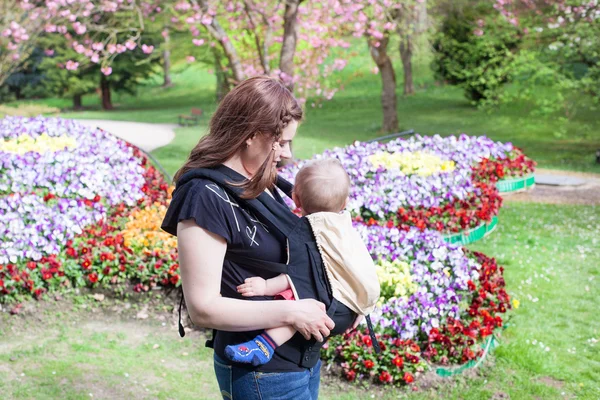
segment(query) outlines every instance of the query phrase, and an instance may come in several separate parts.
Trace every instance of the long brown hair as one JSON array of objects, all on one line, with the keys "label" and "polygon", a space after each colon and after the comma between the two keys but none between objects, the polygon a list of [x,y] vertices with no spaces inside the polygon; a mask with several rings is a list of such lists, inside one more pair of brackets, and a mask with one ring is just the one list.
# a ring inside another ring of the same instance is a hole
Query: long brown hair
[{"label": "long brown hair", "polygon": [[[303,114],[302,110],[298,102],[280,80],[269,77],[260,76],[247,79],[238,85],[224,97],[210,120],[209,133],[201,139],[191,152],[183,167],[177,171],[173,180],[177,181],[183,174],[192,169],[214,167],[223,163],[245,147],[247,139],[259,134],[266,135],[276,141],[280,139],[283,130],[292,120],[301,121]],[[255,198],[267,188],[272,188],[276,179],[276,172],[272,166],[275,159],[274,149],[268,156],[251,180],[247,181],[240,185],[244,190],[243,198]]]}]

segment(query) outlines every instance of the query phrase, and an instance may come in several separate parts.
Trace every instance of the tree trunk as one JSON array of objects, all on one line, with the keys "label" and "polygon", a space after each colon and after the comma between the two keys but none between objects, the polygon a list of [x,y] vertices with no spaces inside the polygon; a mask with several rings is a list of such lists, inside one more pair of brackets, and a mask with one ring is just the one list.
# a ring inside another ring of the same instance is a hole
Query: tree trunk
[{"label": "tree trunk", "polygon": [[392,62],[387,53],[387,47],[390,39],[386,37],[380,41],[380,47],[374,47],[369,42],[370,53],[380,72],[382,83],[382,92],[381,99],[383,114],[383,118],[382,131],[387,132],[398,131],[397,103],[396,88],[396,78]]},{"label": "tree trunk", "polygon": [[294,58],[297,41],[297,32],[298,10],[300,4],[302,0],[287,0],[286,3],[284,15],[284,29],[282,45],[280,56],[280,70],[282,75],[282,79],[290,91],[293,91],[294,87],[293,79],[294,73]]},{"label": "tree trunk", "polygon": [[223,70],[221,59],[221,55],[217,50],[213,48],[215,63],[216,89],[216,100],[218,104],[231,89],[230,83],[228,78],[226,74]]},{"label": "tree trunk", "polygon": [[111,93],[110,84],[109,82],[104,75],[102,75],[100,83],[101,87],[101,91],[102,105],[103,110],[112,110],[113,106],[111,100]]},{"label": "tree trunk", "polygon": [[[210,24],[204,26],[211,35],[214,38],[219,42],[228,60],[234,82],[234,84],[238,84],[244,79],[244,75],[241,61],[238,53],[231,40],[216,18],[213,18]],[[198,0],[202,13],[208,13],[209,9],[208,2],[207,0]]]},{"label": "tree trunk", "polygon": [[80,110],[83,108],[82,105],[82,96],[81,94],[77,94],[73,96],[73,109],[76,110]]},{"label": "tree trunk", "polygon": [[400,43],[399,47],[404,74],[404,95],[415,94],[412,70],[412,57],[413,49],[412,38],[410,34],[406,34],[405,37],[400,37]]},{"label": "tree trunk", "polygon": [[164,39],[165,39],[165,48],[162,55],[163,61],[163,72],[164,78],[162,87],[166,88],[173,86],[171,79],[170,72],[170,65],[171,67],[170,58],[170,36],[166,27],[167,34]]}]

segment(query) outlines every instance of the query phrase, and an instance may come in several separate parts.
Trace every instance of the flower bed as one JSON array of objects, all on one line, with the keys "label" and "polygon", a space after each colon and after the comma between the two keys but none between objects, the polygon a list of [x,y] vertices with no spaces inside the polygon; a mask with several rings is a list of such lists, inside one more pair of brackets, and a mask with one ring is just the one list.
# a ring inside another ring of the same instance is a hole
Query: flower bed
[{"label": "flower bed", "polygon": [[[423,137],[417,135],[408,139],[399,139],[386,143],[356,143],[350,146],[327,151],[315,158],[330,157],[339,159],[349,174],[353,183],[348,208],[357,219],[371,225],[375,224],[398,227],[405,230],[413,226],[422,229],[433,229],[448,235],[475,228],[485,223],[490,223],[497,214],[502,202],[496,184],[500,176],[515,176],[532,171],[535,164],[510,143],[504,144],[492,141],[486,137],[452,136],[445,138],[439,136]],[[304,162],[283,169],[282,174],[291,181]]]},{"label": "flower bed", "polygon": [[32,295],[38,297],[48,291],[62,290],[66,287],[135,282],[142,288],[159,283],[175,284],[179,281],[176,250],[172,239],[156,233],[158,225],[150,222],[151,218],[160,219],[168,200],[168,185],[140,151],[121,140],[99,129],[90,129],[74,121],[55,118],[10,118],[0,119],[0,234],[2,238],[0,249],[0,301],[6,302]]},{"label": "flower bed", "polygon": [[[382,290],[380,302],[372,316],[382,353],[374,354],[371,339],[364,330],[331,339],[322,355],[325,361],[338,363],[344,377],[351,381],[369,380],[385,384],[410,384],[432,366],[470,365],[482,355],[482,345],[503,325],[504,313],[511,307],[502,276],[503,269],[492,259],[448,242],[440,232],[448,234],[484,223],[485,234],[495,226],[495,216],[501,203],[495,187],[498,177],[483,173],[492,169],[491,163],[515,153],[512,147],[491,142],[486,138],[420,138],[383,144],[355,145],[325,153],[340,159],[356,183],[353,189],[351,208],[355,217],[355,224],[377,264]],[[180,281],[176,241],[159,229],[172,189],[141,151],[103,131],[86,128],[72,121],[41,118],[8,118],[0,121],[0,153],[2,157],[0,185],[0,302],[9,302],[75,287],[93,287],[123,284],[132,285],[134,291],[147,291],[155,285],[178,286]],[[284,172],[293,177],[294,167]]]}]

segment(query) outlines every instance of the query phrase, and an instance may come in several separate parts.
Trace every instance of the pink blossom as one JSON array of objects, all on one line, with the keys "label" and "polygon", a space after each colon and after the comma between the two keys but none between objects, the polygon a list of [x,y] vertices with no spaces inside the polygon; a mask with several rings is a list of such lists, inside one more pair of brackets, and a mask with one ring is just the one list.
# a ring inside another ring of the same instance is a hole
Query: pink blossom
[{"label": "pink blossom", "polygon": [[126,48],[131,51],[135,49],[137,45],[134,41],[130,40],[128,40],[125,44]]},{"label": "pink blossom", "polygon": [[166,39],[169,35],[168,29],[167,31],[166,29],[162,31],[161,34],[163,37],[164,38]]},{"label": "pink blossom", "polygon": [[79,44],[75,46],[74,49],[78,54],[81,54],[85,52],[85,46],[81,45],[83,44]]},{"label": "pink blossom", "polygon": [[44,51],[45,55],[49,57],[54,55],[54,50],[50,49],[47,49]]},{"label": "pink blossom", "polygon": [[187,56],[186,59],[186,60],[188,63],[192,63],[196,60],[195,57],[190,55],[191,56]]},{"label": "pink blossom", "polygon": [[110,54],[114,54],[117,50],[116,45],[111,43],[107,45],[107,50]]},{"label": "pink blossom", "polygon": [[119,54],[124,52],[128,50],[127,49],[126,46],[125,46],[121,44],[117,44],[116,46],[116,50]]},{"label": "pink blossom", "polygon": [[201,21],[202,24],[205,25],[210,25],[212,22],[212,18],[209,16],[204,16]]},{"label": "pink blossom", "polygon": [[101,72],[106,76],[109,76],[112,72],[112,68],[110,66],[106,66],[101,68]]},{"label": "pink blossom", "polygon": [[473,32],[473,34],[479,37],[483,35],[484,33],[484,31],[480,29],[475,29]]},{"label": "pink blossom", "polygon": [[62,34],[66,34],[68,31],[67,27],[63,25],[57,27],[57,31]]},{"label": "pink blossom", "polygon": [[13,43],[14,42],[9,42],[7,46],[7,49],[11,51],[13,51],[17,49],[18,48],[17,44]]},{"label": "pink blossom", "polygon": [[78,69],[79,63],[71,60],[68,60],[65,67],[66,69],[71,71],[76,70]]},{"label": "pink blossom", "polygon": [[371,70],[372,73],[374,74],[378,74],[379,72],[379,68],[376,66],[374,66]]},{"label": "pink blossom", "polygon": [[20,54],[18,53],[14,53],[12,56],[12,60],[15,61],[16,61],[20,59]]},{"label": "pink blossom", "polygon": [[478,19],[477,21],[477,25],[481,28],[483,28],[485,25],[485,21],[482,19]]},{"label": "pink blossom", "polygon": [[94,63],[98,63],[99,61],[99,55],[98,53],[94,53],[90,58],[90,61]]},{"label": "pink blossom", "polygon": [[93,50],[98,51],[102,51],[104,48],[104,44],[100,42],[95,42],[97,43],[93,43],[91,47],[92,47]]},{"label": "pink blossom", "polygon": [[142,45],[142,50],[145,54],[149,54],[153,52],[154,48],[155,47],[151,45],[149,46],[145,44]]},{"label": "pink blossom", "polygon": [[46,25],[45,30],[48,33],[52,33],[57,31],[57,26],[52,24],[48,25]]},{"label": "pink blossom", "polygon": [[195,46],[200,46],[204,44],[205,43],[204,39],[193,39],[192,41]]},{"label": "pink blossom", "polygon": [[86,26],[82,24],[79,22],[74,22],[72,25],[76,33],[80,35],[84,34],[87,30]]}]

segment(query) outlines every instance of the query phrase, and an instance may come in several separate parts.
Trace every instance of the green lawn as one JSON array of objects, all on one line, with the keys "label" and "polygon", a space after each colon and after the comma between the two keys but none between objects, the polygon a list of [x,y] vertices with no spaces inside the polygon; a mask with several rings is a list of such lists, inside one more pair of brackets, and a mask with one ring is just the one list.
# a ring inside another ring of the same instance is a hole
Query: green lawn
[{"label": "green lawn", "polygon": [[[501,211],[499,227],[492,235],[471,247],[496,257],[505,268],[508,292],[521,303],[503,334],[501,346],[494,351],[493,363],[486,364],[478,374],[446,380],[438,389],[420,389],[416,392],[397,389],[380,390],[378,386],[367,391],[355,386],[348,386],[333,378],[324,379],[323,399],[366,399],[373,394],[382,399],[395,399],[401,394],[410,399],[500,399],[507,394],[512,399],[599,399],[600,393],[600,323],[596,315],[600,285],[600,257],[597,228],[600,223],[599,207],[544,205],[508,202]],[[44,311],[24,318],[0,314],[0,391],[3,398],[18,399],[78,399],[91,398],[125,399],[134,398],[183,399],[213,399],[218,394],[210,363],[211,351],[203,347],[203,340],[195,335],[180,339],[173,327],[154,319],[135,321],[115,316],[112,306],[106,306],[104,312],[89,310],[100,306],[94,300],[80,300],[87,308],[77,305],[75,310],[56,311],[52,302],[47,303]]]}]

